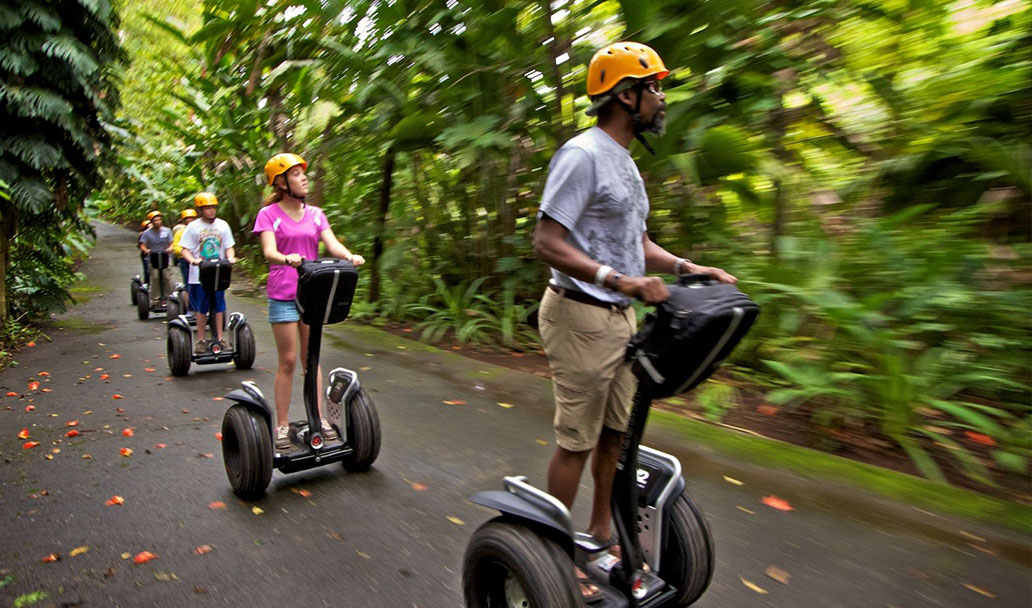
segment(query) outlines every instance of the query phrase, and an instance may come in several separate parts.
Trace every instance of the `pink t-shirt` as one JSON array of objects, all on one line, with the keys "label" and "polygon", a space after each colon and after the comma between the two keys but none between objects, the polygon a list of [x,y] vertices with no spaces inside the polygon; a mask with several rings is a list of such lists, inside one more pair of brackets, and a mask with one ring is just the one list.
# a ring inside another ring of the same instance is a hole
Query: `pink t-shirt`
[{"label": "pink t-shirt", "polygon": [[[328,220],[320,208],[309,205],[304,206],[304,215],[300,221],[296,221],[286,214],[277,202],[261,209],[256,217],[253,233],[269,231],[274,233],[277,250],[284,255],[295,253],[307,260],[318,259],[318,247],[321,232],[329,228]],[[267,285],[267,295],[269,299],[286,300],[293,300],[296,295],[298,274],[297,269],[288,265],[274,264],[270,266]]]}]

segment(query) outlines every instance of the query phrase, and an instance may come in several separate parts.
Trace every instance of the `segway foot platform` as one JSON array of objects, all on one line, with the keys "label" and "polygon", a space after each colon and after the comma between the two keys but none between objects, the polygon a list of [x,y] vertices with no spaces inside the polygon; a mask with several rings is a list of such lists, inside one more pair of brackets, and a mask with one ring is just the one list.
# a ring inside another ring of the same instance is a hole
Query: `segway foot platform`
[{"label": "segway foot platform", "polygon": [[310,469],[314,467],[341,461],[353,454],[354,450],[340,439],[325,441],[319,449],[312,449],[307,444],[308,422],[290,422],[289,427],[289,435],[291,442],[291,447],[285,451],[276,450],[274,455],[273,466],[283,473],[290,473]]}]

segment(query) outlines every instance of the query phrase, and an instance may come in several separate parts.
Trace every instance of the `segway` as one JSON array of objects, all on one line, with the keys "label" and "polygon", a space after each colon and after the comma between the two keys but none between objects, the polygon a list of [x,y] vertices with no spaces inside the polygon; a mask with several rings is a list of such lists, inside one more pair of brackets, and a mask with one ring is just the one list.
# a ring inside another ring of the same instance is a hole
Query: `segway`
[{"label": "segway", "polygon": [[219,259],[201,261],[198,269],[200,282],[204,287],[209,297],[208,332],[210,338],[207,351],[199,355],[194,353],[195,331],[197,320],[195,315],[181,314],[168,322],[167,347],[167,359],[170,371],[175,376],[186,376],[192,364],[205,365],[233,362],[237,369],[246,370],[252,368],[256,353],[255,338],[245,316],[241,312],[224,313],[223,318],[223,337],[228,343],[229,348],[223,350],[216,339],[216,317],[215,308],[216,292],[228,289],[230,283],[232,266],[228,260]]},{"label": "segway", "polygon": [[[632,339],[626,354],[639,381],[615,473],[612,497],[613,516],[623,560],[610,556],[608,544],[583,533],[574,533],[571,514],[560,500],[526,482],[526,477],[505,477],[503,491],[478,492],[470,501],[500,511],[501,515],[485,523],[473,534],[465,554],[463,569],[464,596],[467,608],[503,606],[631,608],[683,607],[693,604],[708,587],[714,570],[714,543],[704,514],[686,492],[679,461],[671,455],[640,445],[652,400],[686,392],[707,378],[745,334],[758,314],[758,307],[733,286],[714,283],[705,275],[687,275],[670,287],[671,297],[646,319],[645,327]],[[600,593],[585,603],[578,582],[597,585]],[[574,563],[590,577],[579,582],[574,574]]]},{"label": "segway", "polygon": [[222,427],[222,445],[225,468],[234,493],[245,499],[256,499],[263,495],[270,482],[273,468],[290,473],[339,462],[350,472],[366,471],[378,456],[380,445],[380,429],[378,416],[372,400],[361,386],[356,372],[340,367],[330,371],[326,394],[328,405],[325,417],[338,433],[339,440],[327,441],[321,431],[317,379],[323,326],[342,321],[348,316],[358,276],[353,264],[344,260],[326,259],[303,262],[300,268],[296,300],[303,321],[310,326],[303,391],[306,420],[289,423],[292,447],[284,452],[276,451],[272,430],[274,411],[254,382],[248,381],[225,396],[235,402],[225,414]]},{"label": "segway", "polygon": [[[170,256],[166,251],[153,251],[148,255],[151,268],[159,271],[159,282],[160,298],[158,304],[152,304],[150,296],[152,286],[147,281],[135,286],[136,277],[134,279],[135,293],[135,303],[137,307],[138,316],[139,320],[147,320],[151,313],[169,313],[168,306],[168,299],[170,295],[164,292],[164,273],[169,268]],[[174,313],[178,314],[178,308],[173,308]],[[169,319],[173,317],[172,313],[168,315]]]}]

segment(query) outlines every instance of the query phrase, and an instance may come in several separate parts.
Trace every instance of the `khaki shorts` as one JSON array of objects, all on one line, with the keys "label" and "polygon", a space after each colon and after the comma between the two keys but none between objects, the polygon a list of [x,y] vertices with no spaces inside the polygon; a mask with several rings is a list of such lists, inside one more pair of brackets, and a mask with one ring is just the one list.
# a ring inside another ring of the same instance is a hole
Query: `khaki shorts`
[{"label": "khaki shorts", "polygon": [[543,344],[552,371],[556,409],[553,424],[558,445],[570,451],[585,451],[593,449],[598,442],[603,426],[622,432],[627,425],[636,383],[630,364],[623,361],[628,341],[636,329],[635,309],[612,310],[567,299],[550,289],[546,289],[539,310],[539,326]]}]

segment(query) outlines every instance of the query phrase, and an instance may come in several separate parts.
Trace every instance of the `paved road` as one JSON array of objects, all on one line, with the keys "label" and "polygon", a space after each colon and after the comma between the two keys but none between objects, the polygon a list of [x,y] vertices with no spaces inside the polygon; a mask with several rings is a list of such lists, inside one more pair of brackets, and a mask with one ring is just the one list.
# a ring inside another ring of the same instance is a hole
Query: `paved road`
[{"label": "paved road", "polygon": [[[337,466],[286,476],[276,473],[266,499],[243,504],[230,493],[216,436],[227,402],[218,398],[247,378],[271,390],[275,352],[261,299],[232,295],[229,309],[244,311],[256,330],[258,355],[255,369],[243,372],[228,366],[195,367],[188,377],[170,379],[165,360],[165,325],[161,317],[139,322],[128,302],[128,279],[136,270],[132,232],[100,224],[97,247],[82,270],[87,276],[83,301],[54,322],[47,340],[18,354],[18,365],[0,374],[0,401],[0,606],[10,606],[23,594],[46,591],[40,606],[237,606],[460,607],[461,556],[470,533],[492,514],[466,501],[475,491],[499,487],[502,475],[524,473],[540,485],[552,449],[549,382],[351,324],[333,327],[324,343],[324,368],[341,365],[362,369],[362,379],[377,404],[383,427],[382,453],[370,473],[350,475]],[[912,510],[772,471],[730,464],[657,431],[647,441],[682,458],[690,490],[709,515],[718,544],[718,567],[712,587],[698,607],[1027,607],[1032,586],[1025,538]],[[770,493],[788,498],[796,510],[782,513],[759,501]],[[122,555],[153,551],[159,558],[137,566]],[[40,446],[26,450],[15,434],[25,426]],[[791,575],[786,585],[764,575],[772,565]],[[124,496],[124,506],[104,506],[113,495]],[[583,526],[587,500],[574,511]],[[39,561],[53,551],[62,556],[56,563]],[[724,474],[746,482],[741,487],[725,481]],[[64,434],[73,427],[82,434],[69,440]],[[214,548],[207,554],[194,553],[203,544]]]}]

